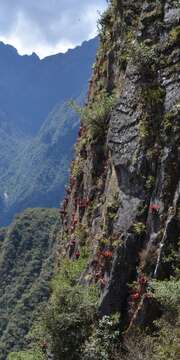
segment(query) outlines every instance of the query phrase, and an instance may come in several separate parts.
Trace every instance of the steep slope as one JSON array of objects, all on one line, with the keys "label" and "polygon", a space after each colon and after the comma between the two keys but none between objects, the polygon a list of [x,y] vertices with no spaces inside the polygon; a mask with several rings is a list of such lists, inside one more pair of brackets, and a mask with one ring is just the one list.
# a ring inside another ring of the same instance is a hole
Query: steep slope
[{"label": "steep slope", "polygon": [[[113,250],[112,272],[101,270],[106,283],[100,308],[101,315],[119,311],[127,319],[129,292],[129,284],[138,279],[141,273],[162,279],[174,274],[170,264],[164,260],[164,253],[177,249],[179,233],[178,213],[179,203],[179,142],[180,130],[179,126],[180,104],[179,70],[179,7],[177,2],[149,2],[139,1],[134,4],[131,0],[127,3],[115,1],[102,19],[101,44],[89,93],[89,109],[83,124],[86,128],[79,141],[76,164],[78,176],[74,178],[72,191],[66,204],[65,221],[69,239],[75,235],[71,233],[72,216],[77,217],[77,226],[82,223],[88,229],[89,239],[94,247],[96,262],[99,251]],[[97,110],[98,102],[102,103],[103,89],[111,93],[115,91],[116,103],[113,111],[104,112],[104,118],[100,117],[98,111],[96,122],[91,113],[92,109]],[[105,122],[105,128],[102,134],[102,125],[94,132],[97,121]],[[90,266],[88,274],[93,280],[94,268]],[[104,246],[100,246],[103,239],[108,243]],[[118,246],[113,247],[113,241],[118,242]]]},{"label": "steep slope", "polygon": [[9,170],[5,173],[4,190],[8,197],[1,208],[1,224],[8,224],[11,220],[12,216],[28,207],[33,207],[44,206],[57,207],[64,194],[64,186],[67,180],[67,175],[69,164],[73,154],[73,146],[75,142],[77,134],[77,127],[79,123],[78,118],[70,109],[66,104],[61,106],[57,106],[51,113],[40,130],[38,135],[30,142],[25,144],[24,148],[20,151],[14,159]]},{"label": "steep slope", "polygon": [[[180,265],[179,259],[180,219],[180,156],[179,151],[180,129],[179,125],[180,113],[180,7],[178,1],[112,0],[100,21],[100,45],[89,90],[88,103],[84,109],[75,107],[81,115],[81,126],[76,147],[76,156],[71,165],[71,171],[67,193],[60,210],[62,227],[59,231],[59,254],[57,258],[57,275],[54,280],[53,294],[49,302],[41,338],[45,336],[47,340],[46,347],[39,346],[37,351],[32,347],[28,352],[10,355],[9,359],[30,358],[34,356],[40,359],[50,358],[68,360],[130,360],[134,359],[157,360],[179,359],[180,351],[179,347],[180,287],[179,275]],[[162,318],[157,323],[153,321]]]},{"label": "steep slope", "polygon": [[[8,198],[8,192],[6,191],[7,177],[7,173],[9,169],[9,167],[12,167],[15,156],[20,152],[23,147],[25,143],[23,139],[19,139],[10,119],[8,118],[4,112],[0,112],[0,141],[1,145],[0,162],[0,171],[1,169],[0,178],[1,178],[0,182],[1,186],[0,193],[0,207],[1,211],[0,218],[0,223],[1,225],[2,218],[2,214],[3,208],[7,206]],[[11,172],[11,176],[13,176],[14,175],[12,171]]]},{"label": "steep slope", "polygon": [[[85,97],[88,80],[90,76],[98,41],[97,39],[92,39],[73,50],[69,50],[66,54],[58,54],[41,60],[34,54],[30,56],[20,56],[14,48],[0,43],[0,86],[2,91],[0,97],[0,116],[1,120],[0,125],[1,136],[0,141],[1,152],[0,161],[1,170],[0,177],[0,222],[1,226],[9,224],[16,212],[32,206],[57,206],[59,200],[62,196],[69,161],[72,156],[72,146],[75,141],[76,132],[77,116],[73,116],[64,104],[72,98],[81,98]],[[54,127],[56,127],[56,135],[51,136]],[[73,123],[67,128],[68,121]],[[65,134],[67,138],[65,143],[63,139]]]},{"label": "steep slope", "polygon": [[38,312],[39,307],[48,299],[49,294],[48,281],[52,275],[55,247],[55,240],[54,233],[58,218],[58,211],[50,209],[42,209],[31,209],[27,210],[22,214],[14,219],[12,225],[5,229],[0,230],[0,238],[1,242],[0,255],[0,359],[6,359],[7,352],[11,349],[20,349],[25,343],[25,336]]}]

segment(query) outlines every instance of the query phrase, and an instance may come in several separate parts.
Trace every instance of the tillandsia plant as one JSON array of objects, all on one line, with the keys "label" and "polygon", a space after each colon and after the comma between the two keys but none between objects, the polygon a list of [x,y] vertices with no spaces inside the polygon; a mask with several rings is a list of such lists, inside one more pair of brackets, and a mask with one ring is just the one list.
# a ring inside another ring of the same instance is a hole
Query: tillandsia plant
[{"label": "tillandsia plant", "polygon": [[73,108],[79,115],[81,119],[84,126],[86,126],[90,136],[90,138],[94,139],[96,138],[103,137],[107,129],[107,125],[109,116],[111,111],[115,104],[115,96],[107,93],[106,90],[104,90],[100,92],[100,93],[93,102],[89,103],[88,105],[83,107],[79,106],[76,102],[72,101],[69,102],[69,106]]}]

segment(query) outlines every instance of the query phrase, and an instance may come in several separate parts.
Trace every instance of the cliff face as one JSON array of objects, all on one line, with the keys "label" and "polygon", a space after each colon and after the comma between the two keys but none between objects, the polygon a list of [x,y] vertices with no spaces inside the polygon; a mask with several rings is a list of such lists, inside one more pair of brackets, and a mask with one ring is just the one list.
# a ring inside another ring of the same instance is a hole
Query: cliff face
[{"label": "cliff face", "polygon": [[[179,147],[180,131],[179,125],[180,113],[180,46],[180,12],[179,1],[111,0],[107,11],[103,14],[99,22],[100,44],[89,89],[87,104],[84,108],[73,105],[81,115],[81,124],[76,145],[76,154],[71,166],[69,182],[66,188],[66,195],[60,209],[61,222],[60,230],[56,229],[57,233],[56,261],[57,273],[52,282],[52,294],[42,318],[42,322],[31,332],[32,340],[27,351],[9,354],[9,359],[20,359],[107,360],[139,360],[173,360],[179,358],[179,286],[180,186],[179,179],[180,151]],[[155,323],[154,319],[162,319]],[[142,325],[144,334],[140,330]]]},{"label": "cliff face", "polygon": [[107,111],[98,129],[92,119],[85,121],[82,115],[82,124],[76,148],[76,157],[72,165],[69,188],[61,210],[63,229],[61,236],[62,242],[60,253],[65,254],[64,243],[74,240],[76,249],[81,252],[82,241],[91,248],[91,253],[86,270],[80,279],[84,284],[96,283],[100,284],[102,294],[99,309],[100,316],[120,312],[124,323],[129,326],[135,318],[144,324],[148,321],[148,316],[140,316],[146,308],[153,312],[152,319],[158,314],[158,309],[154,309],[154,301],[145,295],[145,291],[140,294],[139,305],[132,317],[129,316],[130,285],[135,281],[142,281],[143,276],[147,279],[154,278],[163,280],[173,275],[177,260],[171,255],[178,252],[178,242],[180,230],[179,219],[180,186],[179,179],[180,154],[179,149],[180,130],[179,126],[180,112],[180,48],[180,10],[178,1],[119,1],[112,2],[100,21],[100,45],[89,90],[87,109],[91,112],[98,103],[100,108],[103,103],[104,91],[116,100],[112,111]]}]

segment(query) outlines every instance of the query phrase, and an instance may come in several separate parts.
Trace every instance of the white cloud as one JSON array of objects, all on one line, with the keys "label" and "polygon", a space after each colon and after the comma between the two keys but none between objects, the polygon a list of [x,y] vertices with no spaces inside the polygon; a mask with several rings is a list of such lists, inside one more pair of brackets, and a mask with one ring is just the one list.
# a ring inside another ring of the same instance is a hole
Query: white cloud
[{"label": "white cloud", "polygon": [[1,11],[0,16],[0,41],[11,44],[17,48],[20,54],[30,54],[35,51],[41,58],[48,55],[60,52],[64,52],[69,48],[71,48],[79,44],[83,41],[93,37],[96,35],[96,25],[99,11],[103,11],[107,4],[106,0],[82,0],[0,0]]}]

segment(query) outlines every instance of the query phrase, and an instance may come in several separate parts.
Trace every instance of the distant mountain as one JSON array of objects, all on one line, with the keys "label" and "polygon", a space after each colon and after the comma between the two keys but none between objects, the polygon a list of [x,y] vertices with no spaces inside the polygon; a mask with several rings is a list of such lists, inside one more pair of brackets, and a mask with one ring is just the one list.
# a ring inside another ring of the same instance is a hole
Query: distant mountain
[{"label": "distant mountain", "polygon": [[67,105],[62,105],[56,107],[50,114],[36,137],[31,142],[27,142],[24,148],[19,151],[9,169],[3,178],[6,185],[4,192],[7,198],[4,198],[4,205],[0,217],[3,224],[9,223],[14,214],[28,207],[35,207],[42,206],[57,207],[63,195],[65,182],[66,182],[68,166],[73,154],[73,145],[76,139],[77,129],[79,122],[77,116],[69,109]]},{"label": "distant mountain", "polygon": [[36,134],[47,116],[56,104],[62,103],[72,97],[78,97],[82,89],[86,86],[91,74],[91,69],[95,56],[98,43],[98,38],[89,41],[85,41],[82,45],[68,51],[64,54],[59,54],[47,57],[41,60],[35,53],[30,56],[20,56],[14,47],[0,43],[0,109],[6,113],[14,121],[15,125],[19,131],[28,134]]},{"label": "distant mountain", "polygon": [[0,43],[0,146],[1,150],[0,157],[0,225],[4,226],[10,223],[14,215],[28,207],[57,207],[60,200],[63,196],[64,186],[67,176],[67,170],[72,155],[78,127],[78,117],[65,105],[70,98],[81,99],[85,98],[88,81],[91,75],[92,64],[94,60],[99,39],[95,38],[64,54],[53,55],[40,60],[36,54],[29,56],[20,56],[17,51],[11,46]]}]

